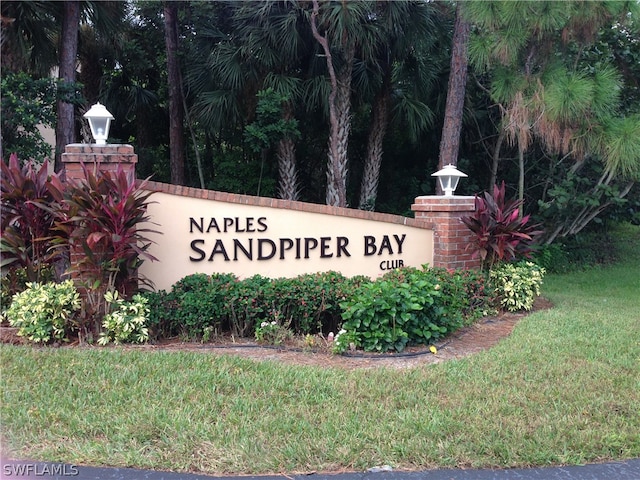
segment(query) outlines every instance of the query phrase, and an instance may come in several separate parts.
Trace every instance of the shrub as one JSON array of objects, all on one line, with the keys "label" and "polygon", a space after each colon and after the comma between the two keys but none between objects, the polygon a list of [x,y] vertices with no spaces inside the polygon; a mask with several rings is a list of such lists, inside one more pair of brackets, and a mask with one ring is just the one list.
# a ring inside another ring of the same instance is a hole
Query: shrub
[{"label": "shrub", "polygon": [[236,336],[243,337],[249,336],[254,330],[256,324],[260,319],[264,319],[271,311],[271,315],[282,316],[281,309],[276,305],[271,292],[273,283],[271,279],[259,275],[255,275],[241,281],[234,282],[227,293],[226,303],[228,310],[229,325],[231,333]]},{"label": "shrub", "polygon": [[480,273],[465,271],[450,271],[425,268],[421,270],[414,268],[395,269],[374,282],[363,276],[348,278],[336,272],[329,272],[301,275],[292,279],[283,278],[271,279],[258,275],[241,280],[230,274],[196,274],[185,277],[175,284],[170,293],[162,292],[144,295],[150,300],[150,327],[156,336],[164,332],[179,333],[190,338],[208,338],[213,332],[226,331],[243,338],[253,333],[259,341],[270,343],[279,341],[270,329],[302,335],[346,329],[348,334],[342,336],[344,341],[333,345],[333,350],[348,349],[351,344],[372,351],[402,350],[409,344],[427,344],[488,312],[491,308],[493,290],[485,287],[485,279]]},{"label": "shrub", "polygon": [[440,303],[444,309],[443,316],[450,319],[450,325],[469,325],[479,318],[495,312],[496,301],[493,290],[487,286],[486,276],[479,272],[471,270],[456,270],[432,269],[441,287]]},{"label": "shrub", "polygon": [[175,284],[170,292],[144,293],[150,304],[150,326],[154,337],[181,334],[191,339],[200,338],[206,333],[227,331],[237,336],[245,337],[253,333],[257,324],[262,321],[278,319],[279,324],[285,324],[296,334],[304,335],[324,331],[335,331],[342,321],[340,303],[351,296],[356,286],[370,281],[364,277],[347,278],[336,271],[301,275],[295,278],[281,278],[271,279],[257,275],[241,280],[230,274],[214,274],[210,276],[202,273],[187,276]]},{"label": "shrub", "polygon": [[411,268],[404,268],[392,272],[380,278],[374,282],[362,284],[350,299],[342,303],[344,321],[342,328],[354,336],[355,344],[367,351],[376,351],[383,352],[391,350],[401,351],[409,344],[426,344],[446,334],[449,329],[441,306],[436,300],[440,295],[441,286],[437,283],[437,279],[431,271]]},{"label": "shrub", "polygon": [[[25,267],[20,267],[13,265],[3,271],[0,280],[0,308],[3,313],[10,305],[14,295],[23,291],[27,288],[27,285],[30,281]],[[41,280],[40,284],[54,281],[54,270],[52,265],[47,268],[41,268],[39,274]]]},{"label": "shrub", "polygon": [[491,310],[492,300],[491,289],[485,287],[485,278],[477,272],[465,271],[450,271],[424,266],[420,269],[409,267],[392,270],[374,282],[363,282],[347,301],[342,302],[344,324],[332,346],[333,353],[341,353],[351,348],[362,348],[367,351],[385,352],[391,350],[401,351],[409,344],[429,344],[471,322]]},{"label": "shrub", "polygon": [[127,176],[120,166],[114,174],[104,171],[95,174],[84,167],[85,181],[63,183],[57,178],[52,178],[49,187],[57,202],[49,210],[56,214],[57,242],[65,248],[71,247],[75,251],[83,253],[80,259],[74,266],[77,279],[84,286],[83,297],[85,309],[85,323],[81,328],[89,333],[100,325],[90,325],[91,318],[102,318],[108,309],[103,298],[106,292],[116,290],[125,295],[137,287],[137,280],[145,281],[138,276],[138,269],[144,260],[156,260],[147,250],[152,242],[145,235],[156,231],[140,227],[141,223],[150,222],[147,213],[148,198],[153,193],[144,190],[144,183],[138,186],[134,179]]},{"label": "shrub", "polygon": [[481,257],[483,268],[486,264],[490,270],[496,261],[510,261],[531,255],[533,243],[543,232],[538,225],[529,225],[530,215],[521,216],[520,211],[523,202],[514,200],[509,201],[505,199],[505,184],[503,181],[500,187],[494,186],[493,195],[486,192],[475,197],[475,214],[461,218],[463,223],[474,233],[475,237],[473,246],[475,255]]},{"label": "shrub", "polygon": [[28,283],[26,290],[15,295],[6,315],[11,325],[18,328],[18,335],[23,336],[35,343],[46,343],[53,339],[58,340],[65,340],[67,332],[71,327],[74,313],[80,309],[81,304],[79,295],[71,280],[60,283]]},{"label": "shrub", "polygon": [[491,270],[489,278],[495,289],[501,306],[510,312],[514,312],[522,310],[531,310],[536,297],[540,295],[540,291],[543,280],[545,269],[529,261],[515,263],[503,263]]},{"label": "shrub", "polygon": [[157,340],[163,338],[169,338],[178,334],[179,332],[175,316],[177,309],[177,303],[173,295],[163,290],[156,292],[144,292],[140,294],[147,300],[147,307],[149,308],[148,321],[149,336],[150,340]]},{"label": "shrub", "polygon": [[311,274],[304,274],[291,279],[281,278],[273,280],[272,298],[268,303],[273,304],[277,309],[290,324],[294,332],[304,335],[323,332],[335,331],[341,322],[341,311],[340,303],[351,296],[356,286],[364,282],[370,282],[367,277],[357,277],[347,278],[338,272],[330,271]]},{"label": "shrub", "polygon": [[255,338],[258,343],[263,343],[276,346],[281,345],[293,337],[293,333],[287,326],[279,324],[277,320],[272,321],[264,321],[257,325],[255,331]]},{"label": "shrub", "polygon": [[149,309],[147,305],[147,300],[144,296],[137,294],[133,296],[131,301],[126,301],[119,295],[117,291],[105,293],[105,300],[112,310],[111,312],[105,315],[102,325],[104,329],[98,340],[99,345],[105,345],[111,342],[116,344],[125,343],[145,343],[149,338],[147,324],[149,313]]},{"label": "shrub", "polygon": [[535,263],[539,265],[549,272],[556,273],[566,272],[575,268],[571,264],[568,254],[564,245],[558,242],[555,243],[541,246],[535,253],[534,258]]},{"label": "shrub", "polygon": [[49,177],[47,160],[38,167],[32,162],[27,162],[24,166],[20,167],[17,155],[12,153],[8,165],[0,161],[1,178],[0,182],[1,198],[1,223],[2,233],[0,241],[0,251],[3,268],[9,265],[23,268],[28,281],[44,283],[52,262],[56,260],[51,254],[52,240],[55,215],[47,206],[54,202],[54,197],[50,190],[51,179],[58,176]]},{"label": "shrub", "polygon": [[174,325],[173,330],[191,339],[201,338],[207,330],[220,331],[224,322],[228,320],[228,308],[232,287],[238,280],[233,274],[219,274],[209,275],[198,273],[183,278],[174,285],[168,299],[173,302],[175,306],[172,310]]}]

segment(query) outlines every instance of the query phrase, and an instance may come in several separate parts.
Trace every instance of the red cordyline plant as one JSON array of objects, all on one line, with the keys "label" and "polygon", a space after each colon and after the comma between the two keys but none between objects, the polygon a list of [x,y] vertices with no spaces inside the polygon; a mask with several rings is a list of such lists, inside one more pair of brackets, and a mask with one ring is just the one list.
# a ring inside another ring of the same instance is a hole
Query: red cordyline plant
[{"label": "red cordyline plant", "polygon": [[126,296],[130,295],[137,287],[138,281],[149,283],[138,275],[138,269],[144,260],[157,260],[147,251],[152,243],[145,234],[160,232],[147,228],[141,228],[142,223],[151,223],[147,214],[148,199],[152,193],[144,190],[145,182],[139,185],[119,166],[115,173],[105,172],[93,173],[83,165],[85,180],[61,182],[59,178],[52,178],[49,188],[56,201],[56,228],[59,233],[59,243],[70,247],[72,255],[76,254],[71,273],[84,288],[85,310],[83,317],[89,322],[92,318],[97,323],[83,325],[86,334],[91,330],[99,330],[99,321],[107,311],[103,295],[108,291],[117,291]]},{"label": "red cordyline plant", "polygon": [[463,217],[462,222],[476,235],[472,246],[475,250],[474,255],[482,260],[482,266],[490,269],[497,261],[512,261],[524,257],[530,257],[536,240],[543,232],[539,224],[529,225],[530,215],[521,216],[520,211],[522,200],[505,200],[505,185],[503,181],[500,187],[494,185],[493,194],[486,192],[475,197],[475,214]]},{"label": "red cordyline plant", "polygon": [[10,156],[9,163],[0,162],[1,178],[0,184],[1,192],[1,222],[2,236],[0,243],[1,267],[24,267],[28,281],[43,281],[43,271],[48,270],[55,258],[51,251],[52,238],[55,215],[50,209],[41,208],[50,204],[54,199],[48,188],[50,178],[57,178],[56,174],[48,175],[48,160],[38,167],[32,162],[27,162],[22,168],[15,152]]}]

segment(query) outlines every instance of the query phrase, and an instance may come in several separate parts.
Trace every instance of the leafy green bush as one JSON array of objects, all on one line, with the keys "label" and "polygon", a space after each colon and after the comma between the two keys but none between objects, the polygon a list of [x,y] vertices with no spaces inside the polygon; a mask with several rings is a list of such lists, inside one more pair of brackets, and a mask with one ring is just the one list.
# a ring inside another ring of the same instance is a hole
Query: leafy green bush
[{"label": "leafy green bush", "polygon": [[564,245],[558,242],[552,244],[540,246],[537,250],[533,258],[536,264],[544,268],[547,272],[559,273],[568,271],[574,268],[571,264],[570,258]]},{"label": "leafy green bush", "polygon": [[175,318],[175,313],[177,309],[177,303],[174,296],[164,290],[154,292],[143,292],[139,294],[147,300],[147,305],[149,309],[148,322],[149,336],[150,340],[158,340],[164,338],[170,338],[179,334],[179,332]]},{"label": "leafy green bush", "polygon": [[469,325],[479,318],[495,312],[495,308],[497,304],[493,290],[487,286],[486,276],[476,270],[449,270],[436,268],[432,270],[441,286],[441,295],[439,301],[444,309],[443,317],[448,318],[451,325]]},{"label": "leafy green bush", "polygon": [[351,296],[356,286],[364,282],[371,281],[366,277],[359,276],[348,278],[338,272],[330,271],[310,274],[304,274],[291,279],[281,278],[273,280],[272,302],[291,325],[292,329],[297,333],[305,335],[324,331],[326,333],[337,330],[342,321],[340,303]]},{"label": "leafy green bush", "polygon": [[489,278],[495,289],[501,306],[510,312],[514,312],[522,310],[531,310],[536,297],[540,295],[540,291],[543,280],[545,269],[532,262],[525,261],[516,263],[503,263],[495,267],[490,271]]},{"label": "leafy green bush", "polygon": [[342,328],[348,330],[349,342],[342,343],[345,349],[352,345],[374,351],[401,350],[409,344],[423,344],[431,342],[486,313],[492,304],[491,289],[485,288],[485,278],[476,272],[404,268],[391,271],[376,281],[360,276],[348,278],[337,272],[329,272],[301,275],[297,277],[271,279],[257,275],[241,280],[230,274],[198,274],[187,276],[175,284],[171,291],[145,295],[150,301],[150,327],[156,336],[161,332],[176,333],[192,338],[208,338],[213,332],[229,332],[236,336],[245,337],[252,333],[261,341],[273,342],[275,338],[269,331],[277,326],[298,335],[308,335],[320,332],[328,333]]},{"label": "leafy green bush", "polygon": [[61,283],[28,283],[26,290],[15,295],[6,315],[11,325],[18,328],[18,335],[23,336],[35,343],[46,343],[53,339],[58,340],[65,340],[67,332],[71,327],[74,313],[81,308],[80,297],[72,281],[68,280]]},{"label": "leafy green bush", "polygon": [[257,275],[241,280],[230,274],[214,274],[210,276],[202,273],[187,276],[175,284],[170,292],[144,293],[150,304],[150,327],[155,338],[179,334],[191,339],[200,338],[206,333],[228,331],[237,336],[246,337],[252,333],[259,322],[277,319],[297,334],[303,335],[313,333],[335,331],[342,322],[340,302],[351,296],[355,286],[369,280],[364,277],[347,278],[336,271],[301,275],[295,278],[281,278],[271,279]]},{"label": "leafy green bush", "polygon": [[237,282],[237,278],[231,274],[215,274],[210,276],[200,273],[187,276],[176,283],[167,299],[174,304],[170,312],[173,318],[173,330],[190,339],[201,338],[207,330],[221,331],[223,324],[227,324],[230,313],[228,309],[232,288]]},{"label": "leafy green bush", "polygon": [[383,352],[391,350],[401,351],[409,344],[429,344],[471,322],[488,311],[492,301],[489,289],[485,287],[484,277],[479,273],[467,271],[449,271],[442,269],[431,269],[425,266],[421,269],[409,267],[394,270],[373,282],[361,284],[348,300],[342,303],[344,323],[332,346],[334,353],[341,353],[351,348],[362,348],[366,351],[376,351]]},{"label": "leafy green bush", "polygon": [[270,311],[272,315],[281,316],[281,310],[275,301],[271,293],[273,282],[271,279],[258,275],[257,275],[232,283],[227,293],[228,297],[224,304],[227,308],[230,332],[235,336],[246,337],[250,335],[254,330],[256,323],[260,320],[268,317]]},{"label": "leafy green bush", "polygon": [[362,284],[354,293],[352,297],[341,304],[344,322],[342,328],[351,334],[355,334],[354,342],[357,347],[361,347],[366,351],[376,351],[383,352],[391,350],[401,351],[409,344],[424,344],[434,341],[449,331],[448,321],[443,315],[444,309],[437,300],[441,293],[441,286],[433,272],[423,269],[406,268],[393,271],[373,282]]},{"label": "leafy green bush", "polygon": [[[25,290],[29,281],[27,270],[25,267],[19,267],[14,264],[3,270],[0,280],[0,308],[3,313],[10,305],[14,295]],[[40,268],[39,275],[41,283],[54,282],[54,270],[52,265],[49,265],[48,268]]]},{"label": "leafy green bush", "polygon": [[147,300],[144,296],[137,294],[133,296],[131,301],[126,301],[115,291],[105,293],[105,300],[112,310],[104,316],[103,325],[103,330],[98,340],[99,345],[105,345],[111,342],[116,344],[125,343],[144,343],[149,339],[148,328],[146,326],[149,314],[149,309],[147,305]]}]

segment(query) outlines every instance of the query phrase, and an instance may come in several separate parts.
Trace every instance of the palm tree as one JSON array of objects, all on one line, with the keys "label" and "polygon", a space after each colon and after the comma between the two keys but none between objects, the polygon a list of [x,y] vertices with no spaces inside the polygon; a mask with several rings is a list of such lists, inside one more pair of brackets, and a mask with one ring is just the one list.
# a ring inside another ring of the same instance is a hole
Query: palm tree
[{"label": "palm tree", "polygon": [[3,72],[26,72],[38,78],[49,76],[52,69],[57,63],[57,59],[55,39],[59,28],[59,21],[60,11],[55,2],[37,1],[9,1],[0,3],[2,27],[0,32],[1,36],[1,68]]},{"label": "palm tree", "polygon": [[[204,61],[191,66],[187,82],[196,95],[194,114],[209,131],[218,132],[233,125],[238,125],[241,129],[254,114],[256,93],[261,90],[271,89],[286,100],[282,106],[283,121],[290,122],[295,118],[295,105],[302,103],[303,95],[303,82],[300,63],[307,53],[308,42],[300,32],[304,21],[303,12],[286,2],[274,0],[260,2],[228,3],[230,24],[226,26],[229,33],[225,33],[220,29],[208,27],[199,38],[207,40],[198,43],[199,55]],[[300,189],[297,170],[295,139],[288,134],[278,140],[276,147],[279,177],[278,195],[283,199],[298,200]]]},{"label": "palm tree", "polygon": [[351,124],[351,95],[353,70],[357,52],[364,61],[375,57],[377,48],[381,45],[381,30],[375,23],[375,3],[363,1],[346,1],[336,2],[326,1],[320,6],[318,0],[313,0],[313,10],[310,16],[311,27],[314,37],[321,46],[326,62],[331,88],[328,99],[330,134],[328,150],[326,204],[345,207],[347,203],[346,187],[348,168],[348,147]]},{"label": "palm tree", "polygon": [[374,57],[363,68],[357,69],[364,74],[354,77],[355,90],[361,94],[373,96],[371,107],[371,116],[364,167],[361,182],[359,204],[359,209],[373,209],[377,195],[383,152],[383,142],[390,120],[406,121],[413,138],[417,138],[423,130],[431,124],[433,113],[425,102],[439,72],[439,61],[433,54],[437,10],[430,4],[411,1],[399,1],[395,2],[379,2],[375,15],[375,20],[381,30],[380,44]]},{"label": "palm tree", "polygon": [[[300,103],[303,97],[303,80],[300,74],[300,66],[309,49],[309,42],[303,35],[304,16],[301,10],[281,1],[269,0],[255,6],[247,2],[237,11],[238,33],[248,40],[248,48],[255,52],[260,65],[263,88],[272,90],[283,99],[281,124],[295,123],[295,110],[294,105]],[[299,200],[300,190],[296,157],[296,139],[291,135],[282,135],[276,146],[276,155],[278,163],[278,194],[280,198],[291,200]]]},{"label": "palm tree", "polygon": [[[73,84],[76,79],[76,71],[78,36],[81,14],[80,2],[76,0],[62,1],[62,24],[60,37],[59,60],[59,79],[66,84]],[[59,172],[62,168],[61,158],[62,150],[66,145],[75,142],[75,110],[73,104],[60,97],[57,104],[56,143],[55,170]]]}]

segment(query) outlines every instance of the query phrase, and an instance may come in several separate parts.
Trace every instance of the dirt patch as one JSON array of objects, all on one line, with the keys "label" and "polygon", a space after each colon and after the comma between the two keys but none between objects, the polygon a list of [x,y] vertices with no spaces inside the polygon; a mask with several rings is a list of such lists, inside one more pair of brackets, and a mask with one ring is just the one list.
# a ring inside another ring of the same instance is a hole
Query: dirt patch
[{"label": "dirt patch", "polygon": [[[300,339],[282,347],[263,347],[247,340],[233,342],[231,339],[219,339],[210,343],[202,344],[198,343],[173,341],[160,344],[131,347],[136,348],[159,350],[178,350],[206,352],[215,355],[235,355],[262,361],[275,361],[286,364],[297,365],[341,367],[346,369],[383,367],[396,368],[407,368],[427,364],[437,363],[452,359],[462,358],[492,347],[502,339],[510,335],[517,322],[529,313],[503,313],[497,316],[484,318],[473,325],[462,329],[436,343],[437,353],[433,354],[427,346],[411,347],[399,354],[374,354],[362,352],[356,352],[346,355],[332,355],[322,339],[318,338],[313,349],[306,347]],[[546,299],[538,298],[532,311],[546,309],[552,306]]]},{"label": "dirt patch", "polygon": [[16,344],[21,344],[25,343],[24,339],[17,335],[18,328],[2,325],[0,327],[0,343],[11,344],[18,345]]}]

